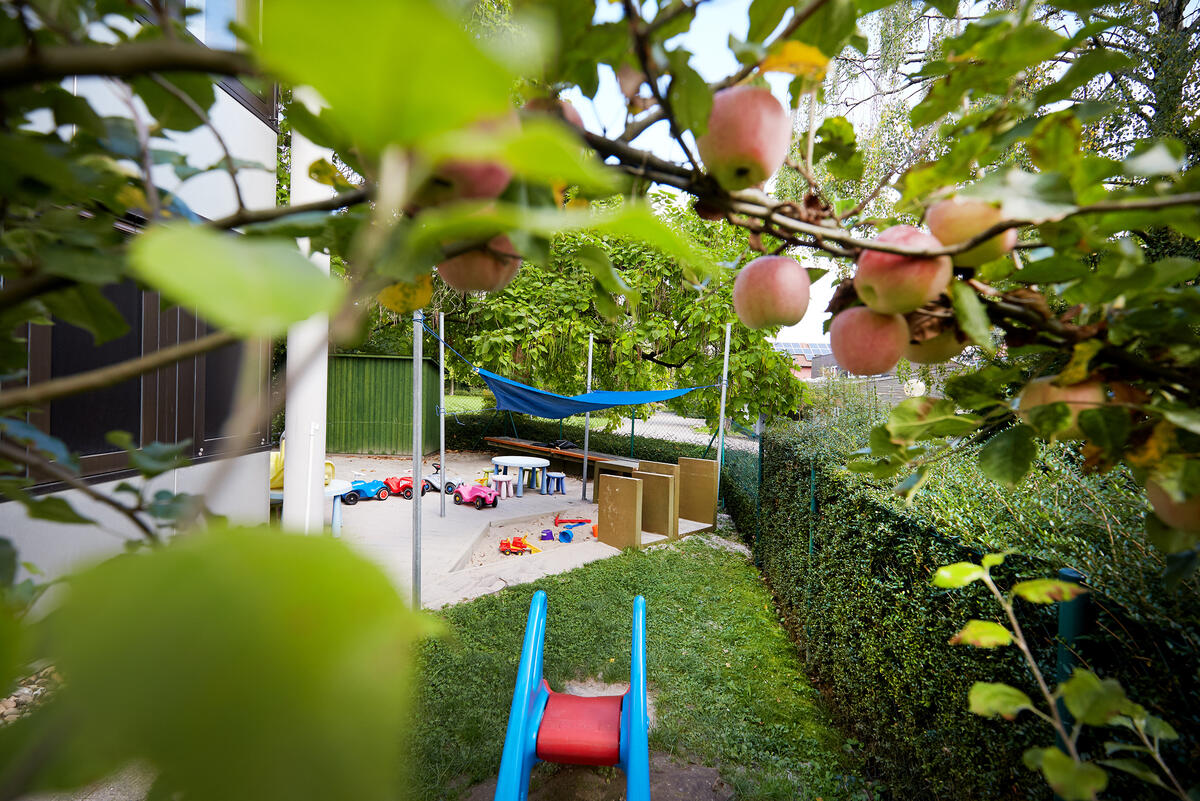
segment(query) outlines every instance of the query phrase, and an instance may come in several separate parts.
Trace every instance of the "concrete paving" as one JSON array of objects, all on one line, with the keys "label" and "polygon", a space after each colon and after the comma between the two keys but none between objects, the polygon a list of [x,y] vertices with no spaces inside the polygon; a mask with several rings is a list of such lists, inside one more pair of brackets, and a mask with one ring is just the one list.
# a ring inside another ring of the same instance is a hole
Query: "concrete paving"
[{"label": "concrete paving", "polygon": [[[503,498],[496,509],[477,510],[472,506],[456,506],[447,495],[444,518],[440,514],[440,496],[431,492],[422,499],[421,576],[421,606],[435,609],[567,570],[619,553],[618,549],[592,540],[581,540],[540,554],[510,557],[495,563],[469,568],[469,558],[477,543],[492,523],[513,522],[561,513],[567,517],[597,519],[597,505],[581,500],[581,484],[578,478],[566,477],[566,494],[544,495],[526,488],[523,498]],[[353,506],[343,506],[341,538],[378,563],[408,598],[411,592],[413,544],[412,515],[414,502],[395,497],[382,501],[361,501]],[[336,478],[375,480],[411,474],[411,458],[333,454]],[[490,454],[477,452],[447,452],[447,474],[471,481],[482,476],[482,470],[491,468]],[[422,472],[425,477],[433,472],[433,458],[425,460]]]}]

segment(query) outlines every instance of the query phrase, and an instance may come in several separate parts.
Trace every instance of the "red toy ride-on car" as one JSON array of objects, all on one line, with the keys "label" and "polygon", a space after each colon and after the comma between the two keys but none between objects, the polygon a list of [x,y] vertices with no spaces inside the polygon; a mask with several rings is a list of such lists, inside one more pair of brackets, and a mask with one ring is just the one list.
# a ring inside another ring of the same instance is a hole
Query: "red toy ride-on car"
[{"label": "red toy ride-on car", "polygon": [[481,510],[489,505],[494,508],[498,505],[499,496],[496,490],[475,484],[460,484],[453,492],[453,500],[456,505],[460,505],[464,503],[473,503],[476,508]]},{"label": "red toy ride-on car", "polygon": [[[403,477],[390,477],[383,480],[385,484],[392,494],[396,494],[407,500],[413,499],[413,480],[411,476],[405,476]],[[430,488],[429,482],[423,480],[421,491],[423,497]]]}]

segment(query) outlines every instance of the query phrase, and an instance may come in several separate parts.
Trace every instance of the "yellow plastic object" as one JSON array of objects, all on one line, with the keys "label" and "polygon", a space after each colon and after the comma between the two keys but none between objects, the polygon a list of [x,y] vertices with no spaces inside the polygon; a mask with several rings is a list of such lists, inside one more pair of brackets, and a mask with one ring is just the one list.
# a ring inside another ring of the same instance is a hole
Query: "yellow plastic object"
[{"label": "yellow plastic object", "polygon": [[[280,450],[271,452],[269,473],[270,477],[269,488],[273,490],[282,490],[284,483],[284,443],[281,439]],[[335,477],[335,465],[327,459],[324,463],[324,483],[326,487]]]}]

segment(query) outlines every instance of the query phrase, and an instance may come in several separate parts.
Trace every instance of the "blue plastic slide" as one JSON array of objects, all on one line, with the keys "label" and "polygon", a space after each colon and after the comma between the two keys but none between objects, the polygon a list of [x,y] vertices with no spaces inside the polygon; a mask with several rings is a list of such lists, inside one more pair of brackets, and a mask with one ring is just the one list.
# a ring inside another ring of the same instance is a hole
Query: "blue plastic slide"
[{"label": "blue plastic slide", "polygon": [[542,656],[547,614],[547,595],[541,590],[532,597],[495,796],[495,801],[526,801],[531,770],[538,761],[570,764],[619,766],[627,777],[627,801],[650,801],[645,636],[645,599],[637,595],[633,608],[630,689],[621,696],[585,697],[553,692],[542,677]]}]

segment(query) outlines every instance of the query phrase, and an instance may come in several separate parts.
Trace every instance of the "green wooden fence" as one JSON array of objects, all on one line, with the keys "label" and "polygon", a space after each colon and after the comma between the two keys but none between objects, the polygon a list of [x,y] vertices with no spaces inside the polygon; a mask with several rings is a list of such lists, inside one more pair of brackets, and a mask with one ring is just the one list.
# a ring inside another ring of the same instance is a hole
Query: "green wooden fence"
[{"label": "green wooden fence", "polygon": [[[329,358],[327,408],[327,452],[346,453],[402,455],[411,453],[413,408],[412,397],[412,357],[347,354],[335,354]],[[438,399],[438,373],[436,363],[427,359],[423,364],[423,440],[426,454],[438,449],[438,422],[436,410]]]}]

